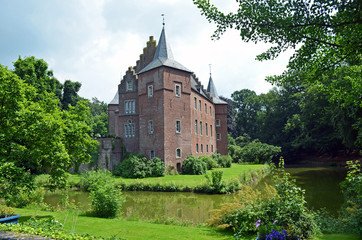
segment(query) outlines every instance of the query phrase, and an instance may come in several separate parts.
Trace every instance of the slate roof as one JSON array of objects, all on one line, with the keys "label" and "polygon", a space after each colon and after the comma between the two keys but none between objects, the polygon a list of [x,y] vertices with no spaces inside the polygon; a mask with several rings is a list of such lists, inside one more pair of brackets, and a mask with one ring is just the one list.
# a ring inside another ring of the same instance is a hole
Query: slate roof
[{"label": "slate roof", "polygon": [[140,74],[150,70],[154,69],[158,67],[165,66],[173,68],[192,73],[192,71],[188,69],[174,59],[170,46],[167,40],[166,31],[165,33],[165,28],[163,27],[159,40],[153,60],[144,68],[139,72],[137,73]]},{"label": "slate roof", "polygon": [[116,93],[116,94],[113,99],[109,104],[117,104],[118,106],[119,102],[119,94],[118,89]]},{"label": "slate roof", "polygon": [[208,84],[207,91],[210,95],[212,97],[213,103],[218,104],[226,104],[228,103],[219,98],[218,94],[217,93],[216,88],[214,84],[210,73],[209,83]]}]

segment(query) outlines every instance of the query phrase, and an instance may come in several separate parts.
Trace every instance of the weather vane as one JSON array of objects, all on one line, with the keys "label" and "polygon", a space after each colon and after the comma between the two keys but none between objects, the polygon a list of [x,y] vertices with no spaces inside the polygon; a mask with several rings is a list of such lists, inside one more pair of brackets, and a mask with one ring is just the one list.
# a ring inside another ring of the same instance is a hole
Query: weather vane
[{"label": "weather vane", "polygon": [[165,25],[165,19],[164,18],[165,14],[161,14],[161,15],[163,18],[163,25]]}]

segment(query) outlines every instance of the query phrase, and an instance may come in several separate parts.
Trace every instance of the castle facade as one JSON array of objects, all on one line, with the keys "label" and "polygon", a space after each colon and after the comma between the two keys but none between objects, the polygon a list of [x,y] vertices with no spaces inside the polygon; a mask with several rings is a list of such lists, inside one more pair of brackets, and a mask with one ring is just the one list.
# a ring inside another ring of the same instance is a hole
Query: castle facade
[{"label": "castle facade", "polygon": [[121,138],[127,152],[144,153],[148,158],[159,157],[165,161],[166,166],[172,165],[181,170],[183,160],[191,154],[195,156],[204,155],[212,155],[213,153],[228,154],[227,124],[227,103],[219,98],[210,74],[207,90],[204,88],[194,73],[175,60],[166,35],[165,28],[163,27],[158,44],[151,36],[148,42],[135,66],[129,68],[118,86],[117,93],[109,105],[109,133]]}]

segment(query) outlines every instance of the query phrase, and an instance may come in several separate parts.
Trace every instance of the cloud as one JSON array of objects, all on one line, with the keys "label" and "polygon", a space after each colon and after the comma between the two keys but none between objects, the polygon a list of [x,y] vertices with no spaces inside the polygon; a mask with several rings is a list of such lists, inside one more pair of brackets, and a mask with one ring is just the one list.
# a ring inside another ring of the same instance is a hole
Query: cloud
[{"label": "cloud", "polygon": [[[209,64],[212,64],[212,75],[219,94],[229,97],[233,91],[248,88],[259,93],[268,91],[272,85],[264,81],[265,75],[280,74],[285,68],[290,52],[276,60],[261,63],[255,60],[255,56],[265,50],[268,46],[264,44],[243,43],[237,31],[229,30],[217,42],[210,39],[216,27],[207,21],[197,8],[191,1],[177,0],[140,0],[136,1],[98,0],[39,0],[35,1],[17,0],[0,0],[0,6],[2,10],[0,30],[2,34],[0,41],[0,64],[11,66],[18,56],[33,56],[44,59],[49,65],[57,78],[61,81],[68,79],[82,83],[81,96],[89,99],[93,97],[108,102],[113,98],[121,78],[129,66],[134,66],[150,36],[153,35],[157,41],[162,28],[162,19],[161,14],[165,14],[166,30],[176,60],[188,68],[193,70],[206,88],[209,76]],[[215,5],[225,11],[234,11],[237,7],[234,1],[216,0]]]}]

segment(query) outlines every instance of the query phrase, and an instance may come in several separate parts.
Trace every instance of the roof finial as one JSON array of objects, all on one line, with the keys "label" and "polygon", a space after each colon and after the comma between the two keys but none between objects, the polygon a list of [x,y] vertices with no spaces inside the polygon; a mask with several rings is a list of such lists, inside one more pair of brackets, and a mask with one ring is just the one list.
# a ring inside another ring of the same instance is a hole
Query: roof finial
[{"label": "roof finial", "polygon": [[163,18],[163,27],[165,24],[165,19],[164,18],[165,14],[161,14],[161,15]]},{"label": "roof finial", "polygon": [[211,64],[209,64],[210,74],[211,77]]}]

